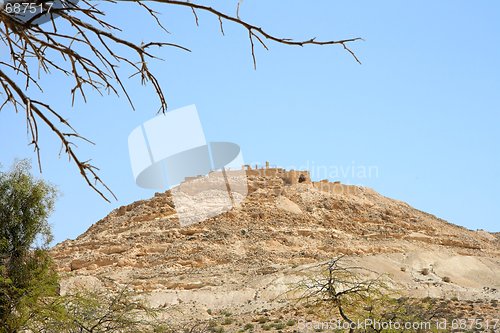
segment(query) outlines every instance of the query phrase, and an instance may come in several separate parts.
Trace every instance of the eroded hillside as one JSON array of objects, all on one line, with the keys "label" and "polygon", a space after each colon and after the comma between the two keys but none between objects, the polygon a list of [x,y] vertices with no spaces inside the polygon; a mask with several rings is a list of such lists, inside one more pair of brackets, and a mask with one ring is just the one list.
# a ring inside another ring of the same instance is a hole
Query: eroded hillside
[{"label": "eroded hillside", "polygon": [[[158,193],[152,198],[121,207],[95,224],[75,240],[69,240],[57,245],[52,251],[59,268],[65,274],[63,289],[78,285],[115,289],[125,286],[147,293],[149,301],[156,306],[178,306],[191,309],[193,316],[207,316],[206,309],[220,309],[231,308],[242,313],[285,306],[280,296],[284,295],[291,285],[303,278],[307,267],[341,254],[372,270],[389,274],[393,284],[417,296],[454,297],[464,299],[498,299],[500,286],[500,242],[498,236],[484,231],[470,231],[418,210],[403,202],[387,198],[368,188],[325,182],[310,182],[308,172],[287,171],[279,169],[247,170],[249,194],[239,207],[189,227],[180,227],[170,192]],[[428,268],[429,274],[420,274],[423,268]]]}]

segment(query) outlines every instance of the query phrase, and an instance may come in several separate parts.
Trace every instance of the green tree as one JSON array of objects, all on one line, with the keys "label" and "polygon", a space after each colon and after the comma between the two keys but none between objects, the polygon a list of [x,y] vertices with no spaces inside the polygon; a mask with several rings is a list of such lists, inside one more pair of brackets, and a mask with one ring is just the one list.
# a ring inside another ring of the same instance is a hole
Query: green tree
[{"label": "green tree", "polygon": [[83,290],[60,296],[58,276],[48,251],[52,236],[48,218],[53,210],[57,192],[53,186],[40,179],[35,179],[31,174],[31,165],[29,161],[24,160],[16,163],[9,172],[0,172],[0,333],[34,332],[47,333],[65,332],[69,333],[136,332],[162,332],[166,330],[166,326],[155,319],[157,313],[124,289],[116,293]]},{"label": "green tree", "polygon": [[16,163],[9,172],[0,172],[0,332],[12,333],[20,331],[44,306],[42,300],[47,297],[57,295],[58,287],[57,274],[53,271],[51,259],[46,250],[52,238],[48,218],[53,209],[56,195],[56,189],[42,180],[35,179],[30,173],[31,165],[28,161],[24,160]]}]

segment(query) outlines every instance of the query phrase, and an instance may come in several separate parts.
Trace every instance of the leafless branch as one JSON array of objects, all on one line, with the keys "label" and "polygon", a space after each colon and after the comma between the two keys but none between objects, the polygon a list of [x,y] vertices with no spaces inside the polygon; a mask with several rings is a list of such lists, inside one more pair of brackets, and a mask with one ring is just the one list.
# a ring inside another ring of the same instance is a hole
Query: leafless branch
[{"label": "leafless branch", "polygon": [[[102,95],[107,94],[124,95],[134,110],[133,102],[125,84],[123,74],[116,69],[121,65],[133,71],[129,77],[139,77],[141,84],[150,84],[159,102],[158,112],[165,112],[168,106],[166,97],[159,80],[149,67],[149,62],[158,58],[152,53],[153,48],[172,47],[187,51],[191,51],[184,46],[173,43],[153,41],[138,44],[118,35],[122,30],[105,19],[107,14],[89,0],[82,0],[76,4],[66,1],[64,8],[52,8],[49,14],[48,4],[42,3],[43,11],[26,22],[21,21],[0,9],[0,78],[0,111],[9,106],[17,113],[24,111],[30,142],[33,146],[41,169],[41,163],[38,126],[40,122],[50,129],[61,144],[62,150],[76,166],[88,185],[107,201],[109,195],[116,198],[113,193],[97,174],[98,170],[90,161],[85,161],[76,154],[74,140],[90,141],[80,134],[62,117],[62,113],[53,109],[49,103],[31,98],[33,88],[43,93],[42,87],[39,81],[42,75],[59,73],[69,77],[73,81],[70,92],[74,104],[78,94],[86,103],[88,88]],[[360,64],[359,59],[347,45],[361,38],[319,41],[314,38],[303,40],[295,40],[276,36],[259,27],[241,19],[239,3],[236,16],[229,15],[215,8],[190,1],[160,0],[151,0],[159,4],[189,8],[194,15],[196,25],[199,25],[199,13],[205,13],[217,17],[221,32],[224,36],[224,21],[240,26],[247,30],[250,42],[253,65],[257,66],[254,39],[267,50],[266,41],[293,46],[320,45],[340,45]],[[160,21],[159,13],[140,0],[131,0],[145,10],[156,25],[165,32],[169,33]],[[50,14],[50,21],[43,25],[37,24],[37,20]],[[103,0],[117,5],[113,0]],[[136,58],[130,56],[131,51]]]}]

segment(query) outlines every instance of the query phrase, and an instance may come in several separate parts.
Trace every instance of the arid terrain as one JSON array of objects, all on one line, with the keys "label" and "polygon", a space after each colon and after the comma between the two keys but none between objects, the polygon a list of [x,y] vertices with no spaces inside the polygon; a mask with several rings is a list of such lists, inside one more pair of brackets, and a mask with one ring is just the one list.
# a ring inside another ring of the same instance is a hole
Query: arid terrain
[{"label": "arid terrain", "polygon": [[77,239],[64,241],[53,248],[52,253],[63,276],[62,292],[77,287],[117,290],[126,287],[142,294],[152,306],[167,309],[172,321],[183,322],[210,320],[223,321],[225,332],[249,329],[260,330],[276,329],[285,332],[302,332],[296,324],[302,318],[314,317],[315,313],[296,303],[296,294],[289,292],[307,277],[314,275],[318,264],[340,255],[349,263],[386,276],[391,288],[409,297],[436,299],[447,304],[460,317],[498,318],[500,293],[500,236],[489,232],[468,230],[416,209],[403,202],[387,198],[368,188],[325,182],[310,182],[308,172],[265,169],[247,171],[249,194],[239,207],[188,227],[180,227],[170,192],[158,193],[152,198],[121,207],[93,225]]}]

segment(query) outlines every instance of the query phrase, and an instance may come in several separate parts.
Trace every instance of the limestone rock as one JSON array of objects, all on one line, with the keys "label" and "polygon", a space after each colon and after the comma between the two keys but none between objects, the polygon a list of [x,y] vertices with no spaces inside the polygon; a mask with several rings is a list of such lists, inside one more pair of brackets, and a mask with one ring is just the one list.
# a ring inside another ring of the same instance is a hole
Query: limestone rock
[{"label": "limestone rock", "polygon": [[[152,303],[167,306],[185,306],[184,313],[194,311],[193,307],[206,314],[206,308],[217,309],[232,307],[242,312],[283,306],[283,302],[276,300],[303,277],[303,271],[335,256],[345,254],[359,265],[393,276],[394,284],[419,296],[453,294],[465,298],[497,298],[500,287],[500,236],[484,231],[470,231],[418,210],[403,202],[384,197],[371,189],[326,181],[313,182],[306,171],[291,171],[271,169],[247,170],[249,194],[241,204],[229,211],[188,227],[180,227],[170,191],[158,193],[151,199],[135,202],[117,209],[93,225],[77,239],[64,241],[53,248],[51,253],[63,276],[63,283],[65,290],[74,286],[103,286],[112,291],[126,286],[145,293]],[[434,267],[429,282],[418,273],[423,267]],[[451,277],[453,283],[442,283],[445,276]]]}]

